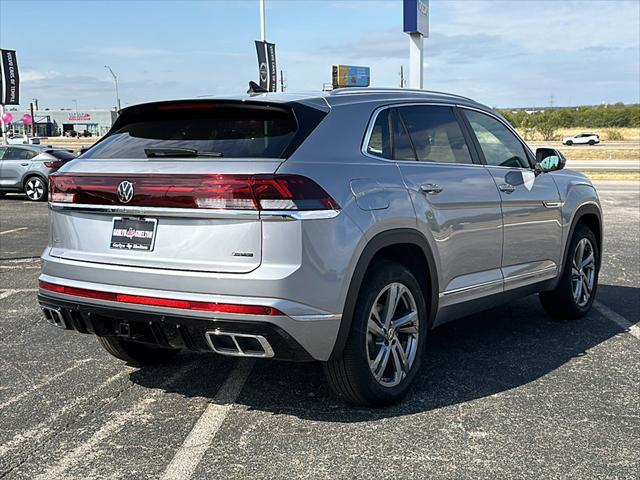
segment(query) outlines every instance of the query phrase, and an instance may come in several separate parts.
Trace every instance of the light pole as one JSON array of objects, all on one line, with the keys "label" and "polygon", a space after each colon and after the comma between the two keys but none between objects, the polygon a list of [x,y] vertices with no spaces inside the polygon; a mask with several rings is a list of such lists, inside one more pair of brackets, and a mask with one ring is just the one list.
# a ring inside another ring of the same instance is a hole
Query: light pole
[{"label": "light pole", "polygon": [[108,65],[104,65],[104,68],[108,69],[111,74],[113,77],[115,84],[116,104],[116,108],[118,112],[119,112],[121,108],[120,105],[120,100],[118,90],[118,82],[117,77],[113,71]]}]

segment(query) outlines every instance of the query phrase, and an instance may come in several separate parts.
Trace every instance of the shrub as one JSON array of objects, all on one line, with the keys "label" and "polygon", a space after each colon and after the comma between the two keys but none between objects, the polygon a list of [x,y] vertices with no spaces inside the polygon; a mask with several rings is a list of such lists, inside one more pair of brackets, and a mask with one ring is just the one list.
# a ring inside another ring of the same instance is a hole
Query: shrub
[{"label": "shrub", "polygon": [[606,140],[615,141],[620,141],[624,140],[624,136],[621,131],[615,128],[610,128],[606,130],[605,131],[604,136]]}]

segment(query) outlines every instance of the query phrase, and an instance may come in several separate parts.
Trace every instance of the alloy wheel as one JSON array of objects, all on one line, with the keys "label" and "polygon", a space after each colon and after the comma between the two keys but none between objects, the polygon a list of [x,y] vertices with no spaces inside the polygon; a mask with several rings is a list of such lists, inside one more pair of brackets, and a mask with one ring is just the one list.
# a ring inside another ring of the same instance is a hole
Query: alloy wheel
[{"label": "alloy wheel", "polygon": [[43,182],[40,178],[35,177],[28,180],[25,186],[25,192],[28,198],[33,201],[38,201],[42,199],[44,195],[45,190],[45,186]]},{"label": "alloy wheel", "polygon": [[573,258],[571,283],[574,300],[579,307],[584,307],[590,300],[594,286],[595,280],[595,256],[593,246],[588,238],[582,238],[576,246]]},{"label": "alloy wheel", "polygon": [[415,299],[408,288],[401,283],[395,282],[386,286],[378,295],[372,306],[367,324],[367,352],[369,367],[376,381],[384,387],[392,387],[398,385],[408,374],[416,358],[419,332],[419,317]]}]

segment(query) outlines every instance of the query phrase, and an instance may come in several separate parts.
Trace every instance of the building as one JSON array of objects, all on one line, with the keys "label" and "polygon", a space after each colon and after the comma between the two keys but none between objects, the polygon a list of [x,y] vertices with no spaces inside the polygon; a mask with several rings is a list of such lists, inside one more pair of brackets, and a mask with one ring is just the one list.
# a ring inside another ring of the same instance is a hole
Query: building
[{"label": "building", "polygon": [[[83,110],[67,109],[41,109],[34,112],[34,120],[37,136],[46,137],[63,135],[67,132],[73,130],[81,134],[86,130],[94,136],[102,136],[110,129],[117,117],[117,112],[113,110],[101,109]],[[21,119],[25,114],[30,114],[29,110],[7,110],[13,117],[13,121],[8,127],[9,133],[20,134],[31,133],[31,126],[23,125]]]}]

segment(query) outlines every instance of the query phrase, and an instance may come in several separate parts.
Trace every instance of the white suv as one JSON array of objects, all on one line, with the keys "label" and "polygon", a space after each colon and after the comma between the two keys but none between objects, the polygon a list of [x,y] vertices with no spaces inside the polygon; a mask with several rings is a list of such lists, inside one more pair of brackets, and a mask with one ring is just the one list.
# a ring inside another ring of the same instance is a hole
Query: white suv
[{"label": "white suv", "polygon": [[580,133],[582,134],[577,134],[571,137],[565,137],[563,140],[563,144],[570,146],[576,144],[583,144],[594,145],[600,143],[600,139],[598,134],[590,133]]}]

